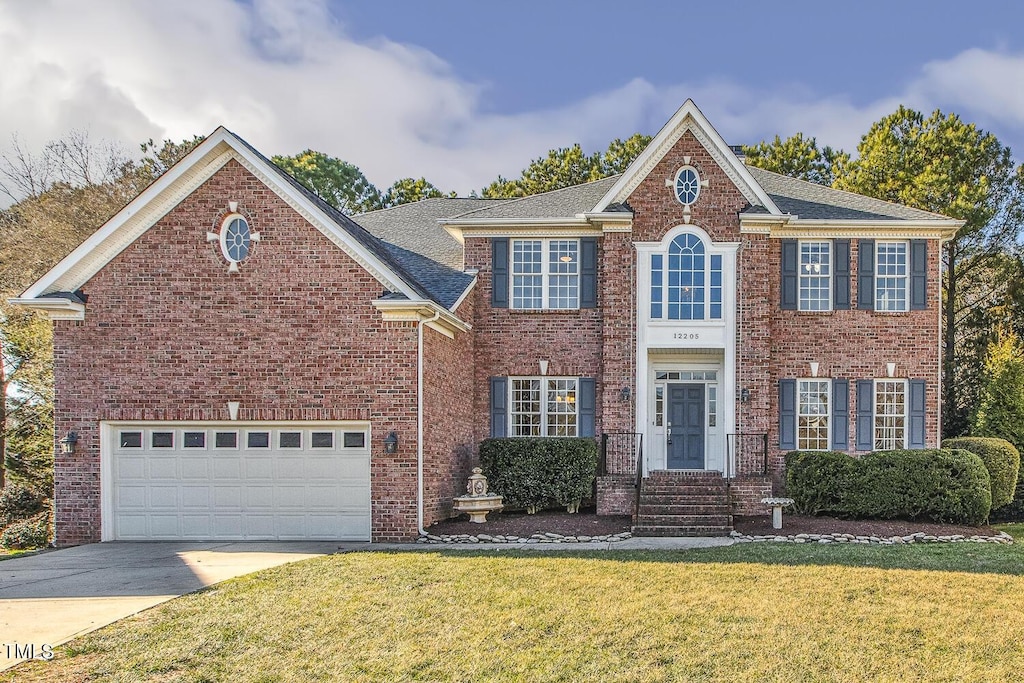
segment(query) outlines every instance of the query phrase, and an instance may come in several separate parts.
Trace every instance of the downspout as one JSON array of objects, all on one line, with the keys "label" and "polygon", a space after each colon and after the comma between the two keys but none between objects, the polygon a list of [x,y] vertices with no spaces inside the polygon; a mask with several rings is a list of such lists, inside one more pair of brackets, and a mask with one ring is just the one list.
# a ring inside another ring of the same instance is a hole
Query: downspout
[{"label": "downspout", "polygon": [[424,362],[423,345],[423,335],[424,325],[437,321],[441,315],[441,311],[436,311],[432,318],[420,320],[418,324],[417,403],[417,469],[418,489],[417,522],[419,532],[422,536],[427,533],[424,528],[424,458],[423,435],[424,430],[423,415]]}]

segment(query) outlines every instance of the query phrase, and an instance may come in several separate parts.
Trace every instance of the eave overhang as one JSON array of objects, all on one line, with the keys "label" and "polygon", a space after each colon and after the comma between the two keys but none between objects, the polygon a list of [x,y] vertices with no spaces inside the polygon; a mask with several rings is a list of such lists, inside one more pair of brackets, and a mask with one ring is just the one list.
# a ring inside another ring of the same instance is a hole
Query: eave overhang
[{"label": "eave overhang", "polygon": [[382,314],[383,320],[387,322],[412,322],[425,323],[431,328],[450,338],[455,338],[456,333],[469,331],[472,326],[437,304],[426,300],[384,299],[378,299],[371,302]]},{"label": "eave overhang", "polygon": [[14,298],[8,299],[8,303],[39,312],[46,316],[51,320],[73,320],[80,321],[85,319],[85,304],[64,298],[52,297],[41,297],[39,298]]}]

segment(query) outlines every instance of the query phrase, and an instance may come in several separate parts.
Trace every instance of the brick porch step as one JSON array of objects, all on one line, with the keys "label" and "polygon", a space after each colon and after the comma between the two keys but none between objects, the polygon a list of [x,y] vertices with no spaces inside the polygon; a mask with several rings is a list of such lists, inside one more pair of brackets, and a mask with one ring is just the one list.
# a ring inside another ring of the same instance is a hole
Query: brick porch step
[{"label": "brick porch step", "polygon": [[653,472],[641,482],[638,513],[632,532],[638,536],[724,536],[732,532],[732,519],[726,482],[718,472]]}]

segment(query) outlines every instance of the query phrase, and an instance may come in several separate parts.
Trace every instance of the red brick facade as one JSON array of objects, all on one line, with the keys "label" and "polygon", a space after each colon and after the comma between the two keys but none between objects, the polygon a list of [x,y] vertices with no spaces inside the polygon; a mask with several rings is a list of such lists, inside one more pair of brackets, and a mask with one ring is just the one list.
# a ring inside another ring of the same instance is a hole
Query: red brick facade
[{"label": "red brick facade", "polygon": [[[714,242],[736,244],[735,422],[726,429],[768,436],[769,471],[756,474],[760,462],[739,463],[749,473],[731,486],[736,513],[767,513],[757,501],[781,486],[783,453],[779,447],[779,380],[810,377],[809,363],[818,363],[819,377],[850,379],[849,443],[855,445],[855,380],[885,377],[887,363],[896,363],[895,377],[926,380],[928,447],[937,445],[939,390],[939,241],[928,241],[928,309],[896,314],[853,309],[811,314],[780,309],[780,238],[741,229],[740,214],[751,206],[734,179],[692,133],[686,132],[624,199],[633,214],[631,231],[588,232],[597,237],[597,307],[565,311],[522,311],[492,306],[492,238],[464,233],[465,268],[478,270],[477,283],[454,313],[470,327],[450,337],[416,322],[386,322],[373,302],[383,294],[383,284],[241,165],[232,160],[91,277],[80,289],[88,298],[83,322],[58,321],[55,328],[56,434],[76,431],[80,438],[76,454],[56,457],[56,543],[66,545],[100,540],[101,490],[99,423],[105,420],[225,420],[228,400],[240,402],[239,420],[358,420],[371,422],[372,539],[409,540],[418,534],[418,428],[423,427],[423,525],[452,515],[452,498],[461,494],[480,441],[490,436],[490,377],[540,376],[540,361],[547,361],[547,375],[595,378],[597,434],[637,430],[637,394],[647,382],[638,376],[638,243],[660,242],[672,229],[688,224],[704,231]],[[230,273],[217,245],[204,238],[225,216],[231,200],[262,238],[237,273]],[[598,481],[598,509],[603,514],[631,513],[636,500],[632,477],[619,474]],[[707,183],[688,213],[665,183],[683,165],[692,165]],[[400,442],[396,454],[385,454],[383,438],[394,430]],[[421,333],[423,361],[423,400],[417,393]],[[854,236],[850,271],[856,274],[858,253]],[[857,301],[856,277],[852,277],[851,301]]]}]

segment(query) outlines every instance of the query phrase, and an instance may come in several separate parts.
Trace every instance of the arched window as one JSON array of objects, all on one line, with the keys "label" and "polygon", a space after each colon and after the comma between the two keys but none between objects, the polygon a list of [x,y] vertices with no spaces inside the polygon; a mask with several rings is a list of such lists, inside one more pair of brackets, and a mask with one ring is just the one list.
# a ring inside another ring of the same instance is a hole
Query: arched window
[{"label": "arched window", "polygon": [[[704,242],[696,234],[684,233],[670,243],[667,254],[651,254],[651,319],[688,320],[722,319],[722,256],[718,254],[708,254]],[[667,255],[667,269],[665,262]]]}]

